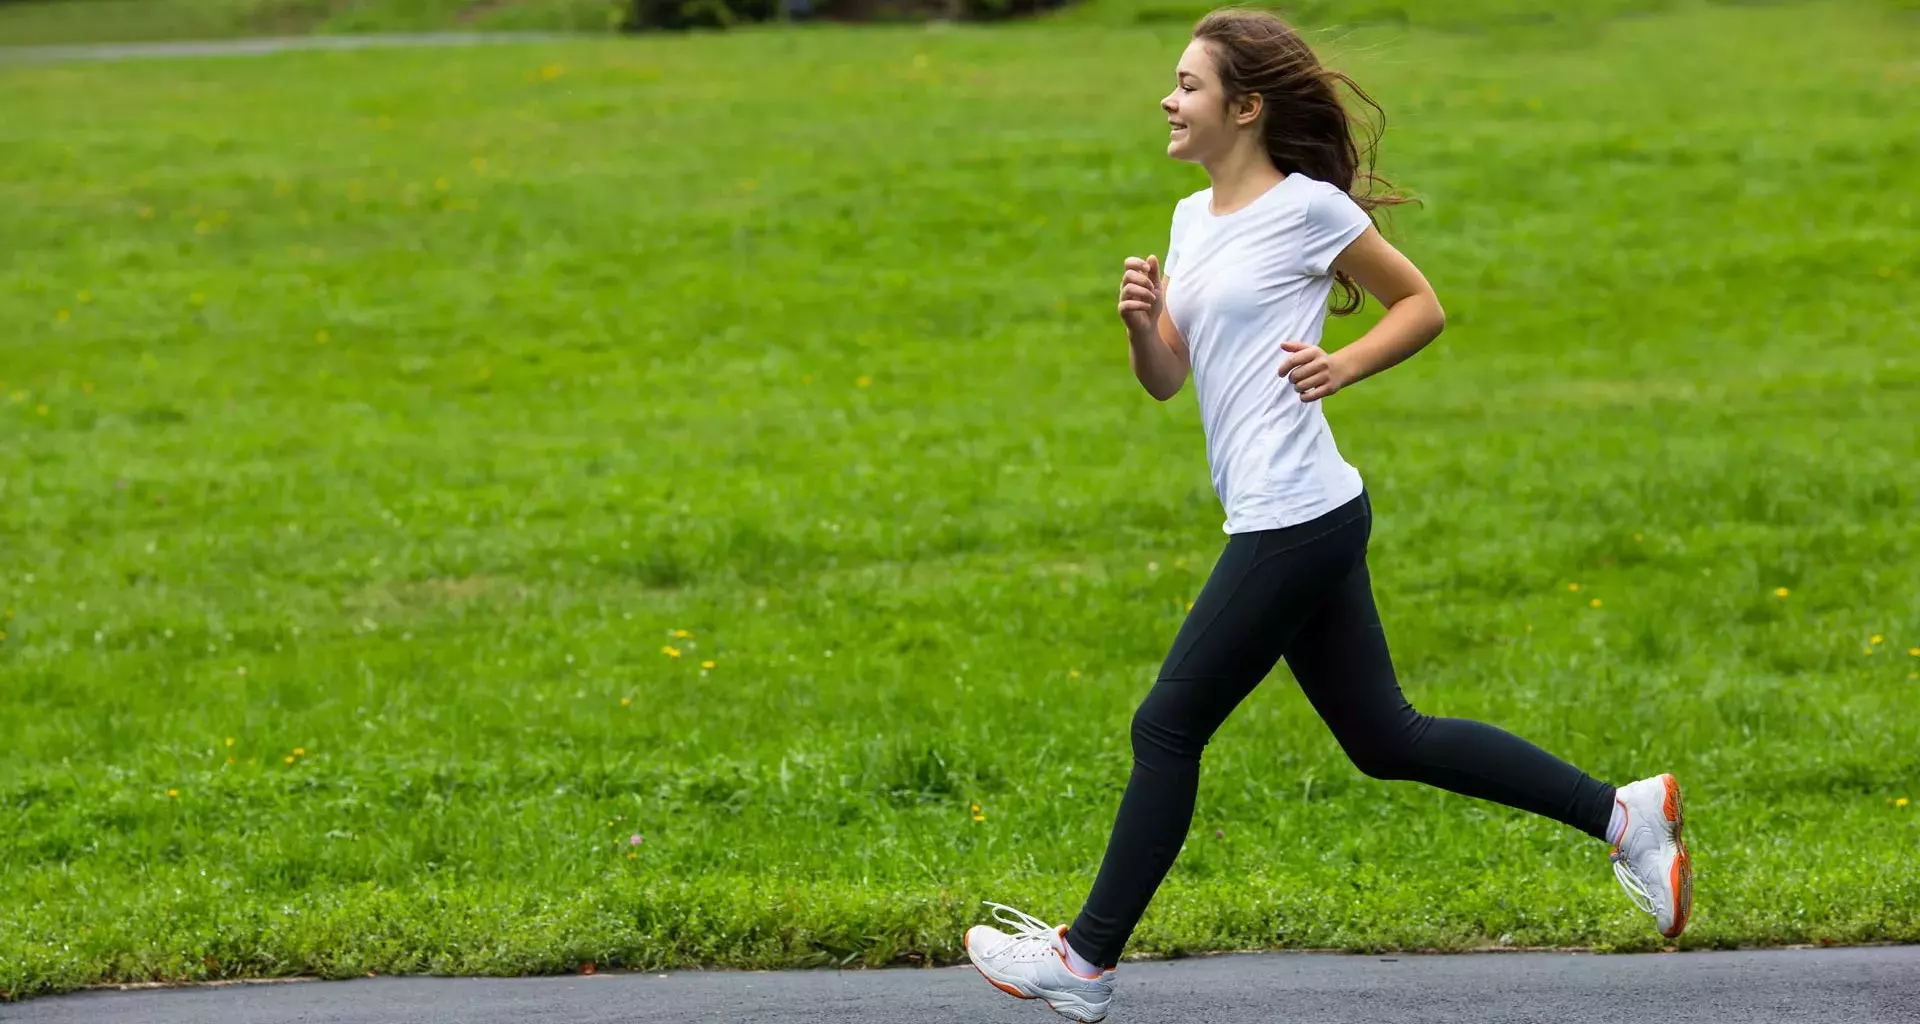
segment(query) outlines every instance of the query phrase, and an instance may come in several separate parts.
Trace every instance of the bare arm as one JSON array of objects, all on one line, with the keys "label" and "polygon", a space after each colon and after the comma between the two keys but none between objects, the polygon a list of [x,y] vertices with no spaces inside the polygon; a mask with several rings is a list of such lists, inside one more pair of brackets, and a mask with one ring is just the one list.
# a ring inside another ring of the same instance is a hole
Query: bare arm
[{"label": "bare arm", "polygon": [[1360,338],[1341,348],[1333,357],[1347,376],[1347,383],[1357,382],[1405,360],[1441,334],[1446,317],[1433,289],[1417,266],[1381,235],[1376,228],[1369,228],[1333,261],[1333,268],[1344,272],[1389,309],[1379,322]]},{"label": "bare arm", "polygon": [[1155,330],[1149,331],[1129,327],[1129,357],[1132,370],[1147,392],[1158,401],[1167,401],[1180,391],[1190,371],[1190,358],[1186,343],[1163,306],[1159,313]]},{"label": "bare arm", "polygon": [[1296,341],[1282,345],[1291,353],[1280,365],[1280,374],[1291,377],[1303,401],[1316,401],[1405,360],[1437,337],[1444,328],[1445,314],[1430,284],[1419,269],[1371,226],[1333,261],[1332,269],[1342,271],[1386,306],[1387,312],[1366,334],[1331,354]]},{"label": "bare arm", "polygon": [[1130,366],[1143,387],[1157,400],[1164,402],[1174,396],[1182,387],[1190,369],[1188,347],[1166,311],[1165,298],[1167,279],[1161,275],[1157,255],[1145,259],[1131,258],[1126,259],[1118,310],[1128,333]]}]

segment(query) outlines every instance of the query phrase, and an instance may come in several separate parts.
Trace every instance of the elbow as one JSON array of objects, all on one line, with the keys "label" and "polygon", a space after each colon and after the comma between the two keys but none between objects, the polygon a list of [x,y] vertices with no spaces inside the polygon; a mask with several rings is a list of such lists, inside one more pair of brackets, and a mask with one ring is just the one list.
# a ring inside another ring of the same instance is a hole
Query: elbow
[{"label": "elbow", "polygon": [[1164,403],[1170,400],[1179,393],[1184,381],[1175,381],[1170,384],[1160,383],[1159,384],[1142,381],[1143,389],[1157,402]]},{"label": "elbow", "polygon": [[1431,336],[1436,337],[1443,332],[1446,324],[1446,314],[1437,297],[1430,293],[1430,297],[1432,309],[1431,318]]}]

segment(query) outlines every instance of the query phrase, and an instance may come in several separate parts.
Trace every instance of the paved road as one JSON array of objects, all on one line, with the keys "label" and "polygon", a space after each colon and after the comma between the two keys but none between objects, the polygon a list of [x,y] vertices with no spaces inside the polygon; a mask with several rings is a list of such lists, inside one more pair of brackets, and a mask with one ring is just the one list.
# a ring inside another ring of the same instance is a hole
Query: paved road
[{"label": "paved road", "polygon": [[0,46],[0,64],[15,62],[105,61],[210,56],[251,56],[295,50],[356,50],[384,47],[443,47],[553,41],[581,37],[540,33],[484,32],[428,33],[371,35],[318,35],[199,41],[31,46]]},{"label": "paved road", "polygon": [[[1123,964],[1110,1024],[1187,1024],[1195,1022],[1285,1022],[1289,1024],[1569,1024],[1845,1022],[1849,1024],[1920,1024],[1920,946],[1611,956],[1525,953],[1384,958],[1314,954],[1237,955]],[[456,1024],[674,1024],[722,1021],[774,1021],[787,1024],[898,1024],[904,1021],[976,1024],[1040,1024],[1062,1020],[1035,1003],[1006,998],[965,968],[790,972],[691,972],[518,979],[389,978],[185,989],[88,992],[0,1007],[0,1021],[40,1024]]]}]

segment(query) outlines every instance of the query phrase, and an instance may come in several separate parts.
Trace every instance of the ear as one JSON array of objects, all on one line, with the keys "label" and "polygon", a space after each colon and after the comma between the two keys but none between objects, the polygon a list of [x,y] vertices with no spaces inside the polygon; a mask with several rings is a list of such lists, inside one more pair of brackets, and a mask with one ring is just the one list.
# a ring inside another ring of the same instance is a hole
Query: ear
[{"label": "ear", "polygon": [[1258,121],[1264,108],[1264,99],[1257,91],[1238,98],[1233,105],[1233,114],[1236,125],[1249,126]]}]

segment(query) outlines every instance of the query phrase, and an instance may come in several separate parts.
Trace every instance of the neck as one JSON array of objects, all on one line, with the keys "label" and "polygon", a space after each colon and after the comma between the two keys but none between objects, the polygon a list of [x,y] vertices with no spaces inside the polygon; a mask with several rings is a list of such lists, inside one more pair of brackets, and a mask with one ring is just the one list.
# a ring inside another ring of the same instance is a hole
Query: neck
[{"label": "neck", "polygon": [[1255,140],[1244,139],[1218,158],[1203,164],[1211,183],[1213,194],[1212,205],[1216,213],[1232,212],[1250,203],[1285,177],[1273,164],[1262,146]]}]

